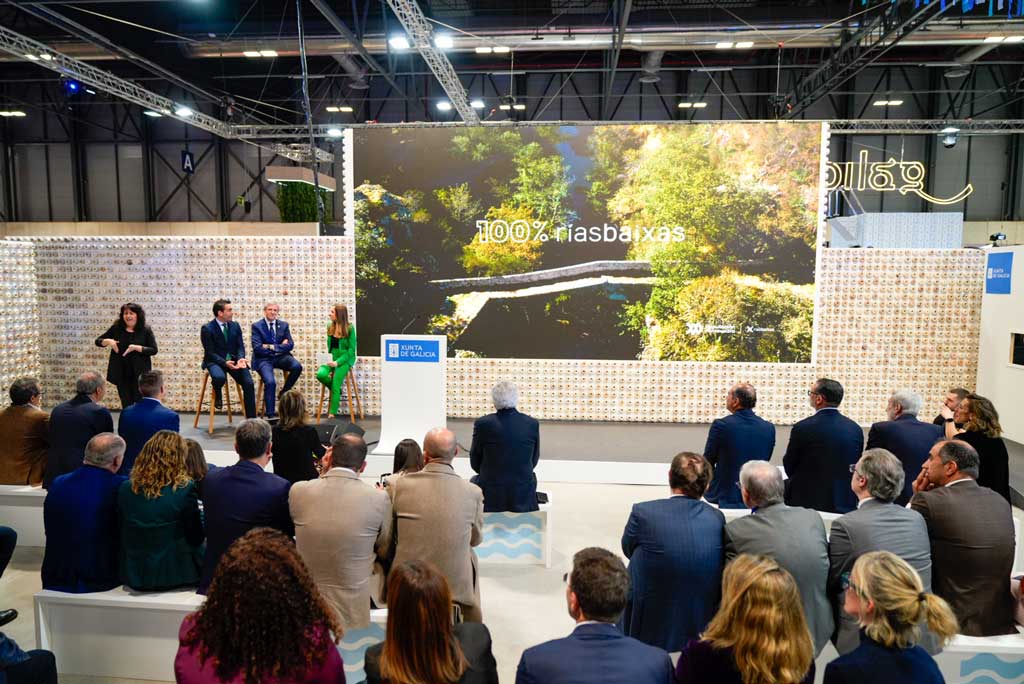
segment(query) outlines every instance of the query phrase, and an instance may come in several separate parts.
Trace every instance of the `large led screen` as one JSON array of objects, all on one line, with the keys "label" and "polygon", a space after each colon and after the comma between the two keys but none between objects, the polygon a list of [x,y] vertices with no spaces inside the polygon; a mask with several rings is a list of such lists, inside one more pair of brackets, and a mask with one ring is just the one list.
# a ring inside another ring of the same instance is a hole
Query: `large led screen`
[{"label": "large led screen", "polygon": [[507,127],[367,128],[355,131],[353,140],[357,297],[360,354],[378,355],[381,333],[446,334],[452,356],[510,358],[805,362],[811,360],[822,135],[821,124],[782,123],[748,124],[712,123],[695,125],[562,125]]}]

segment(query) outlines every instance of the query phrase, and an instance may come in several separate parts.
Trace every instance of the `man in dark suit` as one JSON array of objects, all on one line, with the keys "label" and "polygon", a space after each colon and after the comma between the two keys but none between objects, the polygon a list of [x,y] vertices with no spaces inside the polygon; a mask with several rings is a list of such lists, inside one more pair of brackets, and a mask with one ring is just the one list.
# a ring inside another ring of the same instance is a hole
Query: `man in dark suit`
[{"label": "man in dark suit", "polygon": [[756,415],[753,410],[756,405],[757,397],[755,388],[750,383],[740,383],[729,389],[726,406],[731,415],[717,419],[711,425],[704,450],[704,456],[714,468],[714,476],[704,498],[722,508],[743,508],[743,502],[737,483],[740,469],[745,462],[752,460],[771,460],[775,442],[775,426]]},{"label": "man in dark suit", "polygon": [[125,446],[124,440],[112,432],[95,435],[86,445],[82,467],[55,479],[50,487],[44,502],[44,526],[46,543],[41,572],[43,589],[75,593],[105,591],[120,585],[118,561],[120,544],[117,492],[127,478],[116,473],[122,463]]},{"label": "man in dark suit", "polygon": [[864,437],[862,429],[852,420],[840,414],[838,408],[843,398],[843,386],[835,380],[823,378],[816,381],[808,393],[810,406],[816,410],[815,414],[796,423],[792,429],[783,462],[787,477],[785,498],[788,505],[811,508],[820,512],[844,513],[853,510],[858,504],[849,487],[849,467],[857,462],[863,449]]},{"label": "man in dark suit", "polygon": [[[968,389],[961,387],[956,387],[948,390],[939,413],[933,420],[933,424],[944,428],[947,423],[953,421],[953,414],[960,403],[970,392]],[[956,425],[957,428],[961,428],[961,425]]]},{"label": "man in dark suit", "polygon": [[922,403],[920,395],[908,390],[901,390],[894,393],[889,400],[887,407],[888,421],[873,423],[868,435],[867,449],[884,449],[892,453],[902,463],[905,475],[903,488],[894,502],[903,507],[910,499],[913,493],[911,485],[918,475],[931,447],[943,436],[943,429],[935,424],[922,422],[916,418]]},{"label": "man in dark suit", "polygon": [[711,480],[711,466],[702,456],[684,451],[674,457],[668,474],[671,498],[634,504],[621,541],[623,552],[628,559],[631,582],[630,596],[620,624],[625,634],[670,652],[681,651],[689,640],[698,638],[718,608],[724,562],[723,533],[725,518],[722,512],[701,500]]},{"label": "man in dark suit", "polygon": [[290,537],[294,536],[294,528],[289,511],[288,498],[290,482],[264,470],[272,458],[271,425],[262,419],[247,419],[240,424],[235,433],[235,450],[241,459],[237,464],[210,472],[200,483],[200,497],[203,501],[207,540],[207,548],[198,593],[205,594],[213,577],[220,558],[232,543],[251,529],[257,527],[273,527]]},{"label": "man in dark suit", "polygon": [[765,555],[772,558],[793,576],[799,589],[809,630],[813,639],[816,656],[820,653],[833,633],[834,621],[832,608],[826,589],[829,569],[828,540],[821,516],[813,510],[789,506],[783,503],[784,484],[779,468],[765,461],[749,461],[740,471],[741,492],[746,506],[752,509],[752,514],[731,521],[725,527],[725,550],[727,562],[739,554]]},{"label": "man in dark suit", "polygon": [[254,384],[245,355],[244,341],[240,326],[233,321],[233,310],[230,300],[220,299],[213,304],[214,319],[201,328],[201,340],[204,351],[202,368],[209,371],[213,387],[216,408],[222,408],[222,390],[229,374],[242,388],[246,418],[252,418],[256,416]]},{"label": "man in dark suit", "polygon": [[49,414],[41,409],[41,389],[37,379],[30,377],[23,377],[15,380],[9,390],[11,405],[0,412],[0,484],[38,486],[43,480],[49,444],[48,428]]},{"label": "man in dark suit", "polygon": [[622,634],[614,624],[625,607],[629,588],[629,577],[621,560],[607,549],[592,547],[583,549],[575,554],[566,592],[568,612],[577,624],[571,635],[529,648],[523,652],[517,670],[515,684],[669,684],[672,680],[672,664],[667,652]]},{"label": "man in dark suit", "polygon": [[[900,557],[915,569],[920,576],[926,592],[931,592],[932,561],[926,523],[920,514],[893,502],[903,489],[904,467],[898,458],[885,449],[868,448],[857,463],[851,477],[851,488],[858,499],[858,508],[832,522],[829,539],[829,593],[833,601],[838,629],[833,640],[840,655],[854,651],[861,643],[857,621],[843,610],[845,593],[843,575],[849,576],[855,562],[863,554],[874,551],[889,551]],[[937,651],[934,637],[924,630],[919,644],[931,653]]]},{"label": "man in dark suit", "polygon": [[961,440],[943,440],[933,446],[913,487],[915,493],[910,503],[911,508],[921,514],[926,522],[931,545],[933,569],[932,580],[934,592],[949,603],[959,623],[959,633],[971,636],[987,636],[1016,633],[1013,615],[1014,603],[1008,579],[1012,570],[1015,552],[1015,533],[1010,505],[1002,496],[976,483],[979,466],[978,454],[972,446]]},{"label": "man in dark suit", "polygon": [[[264,401],[265,417],[270,418],[276,417],[276,398],[293,387],[301,375],[303,368],[301,364],[292,354],[294,347],[294,341],[287,322],[279,319],[279,306],[274,303],[269,303],[264,306],[264,317],[252,324],[251,333],[253,368],[262,378],[264,385]],[[283,370],[288,376],[285,384],[278,393],[274,372],[275,368]]]},{"label": "man in dark suit", "polygon": [[163,373],[158,370],[151,370],[141,373],[138,383],[142,399],[138,402],[124,409],[118,421],[118,433],[126,442],[126,450],[120,474],[130,476],[135,460],[145,443],[160,430],[180,431],[180,420],[178,414],[162,404],[165,393]]},{"label": "man in dark suit", "polygon": [[49,424],[49,448],[43,486],[47,490],[57,477],[75,470],[82,465],[86,446],[90,439],[100,433],[113,431],[113,420],[109,410],[100,403],[105,395],[105,381],[102,375],[94,371],[88,371],[79,376],[76,382],[76,397],[57,406],[51,413]]},{"label": "man in dark suit", "polygon": [[512,382],[501,381],[492,390],[492,397],[496,412],[475,420],[470,453],[470,465],[477,474],[471,481],[484,491],[484,512],[526,512],[538,510],[534,469],[539,461],[539,424],[536,419],[517,411],[518,390]]}]

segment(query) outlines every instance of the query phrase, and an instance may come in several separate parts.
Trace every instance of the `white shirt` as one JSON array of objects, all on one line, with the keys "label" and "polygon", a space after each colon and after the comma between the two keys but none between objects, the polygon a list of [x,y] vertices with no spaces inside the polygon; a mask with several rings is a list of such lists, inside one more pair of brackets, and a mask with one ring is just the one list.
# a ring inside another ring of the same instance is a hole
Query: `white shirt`
[{"label": "white shirt", "polygon": [[859,500],[857,505],[858,509],[862,506],[865,502],[873,500],[875,497],[869,496],[867,497]]}]

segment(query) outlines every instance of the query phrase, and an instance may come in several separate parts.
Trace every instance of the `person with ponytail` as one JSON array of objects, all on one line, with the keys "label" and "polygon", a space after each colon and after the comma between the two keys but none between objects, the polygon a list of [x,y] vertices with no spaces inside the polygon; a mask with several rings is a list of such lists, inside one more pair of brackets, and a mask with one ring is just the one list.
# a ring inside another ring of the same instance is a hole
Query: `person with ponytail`
[{"label": "person with ponytail", "polygon": [[814,681],[814,647],[804,614],[800,594],[793,576],[770,557],[758,555],[740,554],[727,565],[723,573],[721,605],[699,640],[690,640],[682,652],[675,671],[675,683],[680,684],[809,684]]},{"label": "person with ponytail", "polygon": [[937,664],[924,649],[916,645],[920,625],[925,624],[943,645],[958,631],[957,620],[946,601],[932,593],[924,591],[922,582],[916,571],[905,561],[889,551],[876,551],[862,555],[855,563],[849,577],[845,598],[844,609],[856,618],[862,629],[860,646],[855,650],[830,662],[825,669],[824,684],[851,684],[872,681],[890,681],[905,684],[944,684],[944,679]]}]

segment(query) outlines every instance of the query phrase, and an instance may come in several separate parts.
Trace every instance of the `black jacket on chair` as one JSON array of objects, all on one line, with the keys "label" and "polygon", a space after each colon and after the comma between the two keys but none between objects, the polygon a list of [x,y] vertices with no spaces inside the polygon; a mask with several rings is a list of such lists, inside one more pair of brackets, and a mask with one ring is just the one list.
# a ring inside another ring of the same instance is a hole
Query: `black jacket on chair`
[{"label": "black jacket on chair", "polygon": [[526,512],[538,510],[534,469],[539,461],[539,424],[537,420],[512,408],[507,408],[475,420],[470,457],[471,466],[479,475],[472,480],[484,491],[484,512]]},{"label": "black jacket on chair", "polygon": [[833,408],[824,408],[793,426],[783,462],[787,477],[785,501],[788,505],[809,508],[822,512],[846,513],[857,508],[857,499],[850,487],[850,465],[856,464],[863,450],[864,435],[859,425]]}]

